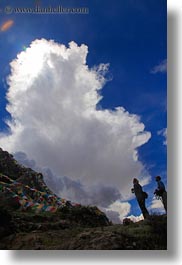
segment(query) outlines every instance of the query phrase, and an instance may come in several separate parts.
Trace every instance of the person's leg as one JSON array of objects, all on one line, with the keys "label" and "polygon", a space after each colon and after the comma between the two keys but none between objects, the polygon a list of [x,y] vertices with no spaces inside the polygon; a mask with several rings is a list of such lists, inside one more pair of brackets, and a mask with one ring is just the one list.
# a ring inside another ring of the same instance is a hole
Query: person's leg
[{"label": "person's leg", "polygon": [[149,215],[148,211],[145,205],[145,200],[142,200],[138,201],[140,208],[144,217],[145,220]]},{"label": "person's leg", "polygon": [[167,192],[163,192],[162,199],[162,203],[163,201],[164,208],[167,214]]}]

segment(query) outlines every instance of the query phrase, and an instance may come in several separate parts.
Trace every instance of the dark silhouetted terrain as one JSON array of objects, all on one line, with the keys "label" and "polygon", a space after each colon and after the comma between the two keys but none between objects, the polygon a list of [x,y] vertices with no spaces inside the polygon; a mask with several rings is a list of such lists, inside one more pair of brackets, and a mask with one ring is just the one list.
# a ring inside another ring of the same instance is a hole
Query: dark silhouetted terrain
[{"label": "dark silhouetted terrain", "polygon": [[41,173],[36,172],[29,168],[19,165],[9,153],[0,149],[0,249],[33,249],[72,250],[82,250],[140,250],[163,250],[167,249],[167,218],[165,215],[161,216],[151,216],[149,220],[141,221],[137,223],[127,223],[123,225],[113,225],[108,219],[104,213],[99,210],[96,206],[83,206],[79,204],[67,201],[65,198],[60,198],[53,193],[45,184]]}]

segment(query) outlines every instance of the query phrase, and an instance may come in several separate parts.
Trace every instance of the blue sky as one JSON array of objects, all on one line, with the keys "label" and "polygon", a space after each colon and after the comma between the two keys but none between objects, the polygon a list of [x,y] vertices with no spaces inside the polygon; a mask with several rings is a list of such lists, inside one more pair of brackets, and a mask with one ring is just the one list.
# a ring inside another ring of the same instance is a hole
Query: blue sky
[{"label": "blue sky", "polygon": [[[106,83],[102,91],[103,98],[99,105],[104,109],[115,109],[115,107],[122,106],[130,113],[139,115],[145,126],[146,131],[151,132],[152,136],[148,143],[139,148],[139,158],[143,163],[150,174],[153,178],[152,183],[146,186],[146,190],[150,192],[150,197],[156,185],[154,180],[154,176],[161,175],[165,183],[167,182],[167,154],[166,145],[163,144],[164,138],[157,132],[167,127],[167,79],[166,72],[161,72],[151,73],[152,69],[167,58],[167,22],[166,1],[162,0],[155,1],[151,0],[124,0],[120,1],[116,0],[110,1],[83,0],[71,1],[39,1],[41,6],[57,6],[57,5],[78,7],[83,6],[89,8],[89,14],[82,15],[30,14],[13,14],[8,15],[3,12],[4,6],[21,7],[34,7],[36,1],[18,1],[1,1],[0,6],[2,10],[0,14],[0,25],[10,18],[14,21],[14,25],[5,32],[0,32],[0,130],[5,131],[7,127],[3,120],[9,116],[5,110],[6,102],[5,95],[7,91],[7,86],[3,83],[9,73],[9,63],[15,58],[17,54],[23,50],[23,46],[28,46],[33,40],[42,38],[55,40],[57,42],[65,44],[73,40],[79,45],[83,43],[89,47],[89,53],[87,59],[87,64],[91,67],[100,63],[109,63],[110,65],[108,76],[112,80]],[[132,214],[140,214],[134,199],[132,202]]]}]

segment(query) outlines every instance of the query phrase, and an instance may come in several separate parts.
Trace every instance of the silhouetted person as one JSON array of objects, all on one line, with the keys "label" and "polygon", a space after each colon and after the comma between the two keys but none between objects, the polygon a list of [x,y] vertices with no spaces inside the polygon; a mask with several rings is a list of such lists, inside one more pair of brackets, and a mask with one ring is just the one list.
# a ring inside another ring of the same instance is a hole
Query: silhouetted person
[{"label": "silhouetted person", "polygon": [[145,205],[145,201],[146,197],[144,191],[143,193],[142,187],[139,183],[139,182],[135,177],[133,180],[133,184],[132,193],[135,193],[136,198],[138,202],[140,208],[142,212],[144,218],[145,220],[148,216],[149,218],[149,214],[147,209]]},{"label": "silhouetted person", "polygon": [[162,202],[164,206],[164,208],[167,214],[167,194],[164,183],[161,181],[161,177],[160,176],[156,176],[156,179],[155,177],[157,184],[157,188],[154,193],[155,194],[160,197],[162,198]]}]

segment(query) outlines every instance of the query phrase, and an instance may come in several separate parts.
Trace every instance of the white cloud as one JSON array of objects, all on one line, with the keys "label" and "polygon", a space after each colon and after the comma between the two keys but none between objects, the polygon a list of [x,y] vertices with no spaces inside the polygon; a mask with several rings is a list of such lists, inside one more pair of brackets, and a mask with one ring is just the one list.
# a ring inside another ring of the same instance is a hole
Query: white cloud
[{"label": "white cloud", "polygon": [[[116,201],[114,203],[110,205],[108,209],[105,211],[107,215],[113,222],[117,223],[121,223],[126,216],[130,213],[131,206],[130,203],[126,202]],[[119,215],[117,216],[116,217],[116,212]]]},{"label": "white cloud", "polygon": [[142,214],[138,216],[131,215],[126,217],[132,220],[133,222],[137,222],[143,220],[144,220],[143,214]]},{"label": "white cloud", "polygon": [[[62,181],[65,175],[64,183],[60,185],[60,192],[69,195],[73,200],[82,195],[88,194],[88,200],[95,201],[99,204],[109,205],[122,196],[122,198],[131,197],[130,191],[133,177],[138,177],[141,181],[148,183],[149,179],[145,173],[145,166],[138,159],[137,148],[146,143],[150,137],[150,133],[144,131],[144,124],[140,122],[140,117],[130,113],[120,106],[113,111],[109,110],[98,110],[97,105],[101,99],[100,92],[106,81],[104,76],[108,70],[108,64],[101,64],[91,69],[86,64],[88,49],[86,45],[77,46],[75,42],[70,43],[68,48],[55,42],[42,39],[34,41],[26,51],[20,53],[15,60],[11,62],[11,73],[8,79],[9,89],[7,95],[8,104],[7,109],[12,119],[8,121],[9,134],[0,134],[0,146],[13,153],[21,151],[27,154],[29,159],[34,159],[39,168],[51,168],[50,182],[54,183],[53,188],[57,191],[57,183]],[[66,181],[72,184],[66,186]],[[53,181],[56,175],[57,180]]]},{"label": "white cloud", "polygon": [[152,68],[151,73],[154,74],[159,73],[163,73],[167,72],[167,59],[164,60],[157,65]]},{"label": "white cloud", "polygon": [[155,213],[165,213],[164,207],[162,201],[160,199],[156,199],[155,196],[152,201],[151,206],[148,208]]},{"label": "white cloud", "polygon": [[112,223],[117,224],[121,224],[122,222],[120,218],[120,214],[118,212],[110,210],[102,209],[103,213],[104,211],[107,217],[108,217],[111,222],[112,220]]},{"label": "white cloud", "polygon": [[34,160],[29,160],[25,153],[18,152],[14,154],[14,158],[20,163],[25,166],[33,169],[38,172],[42,172],[45,181],[49,188],[55,192],[59,196],[68,200],[83,204],[84,205],[96,205],[103,208],[103,207],[107,208],[111,204],[117,200],[122,198],[119,190],[115,187],[100,185],[93,185],[88,187],[84,186],[79,180],[70,179],[72,178],[65,176],[57,176],[50,168],[46,167],[42,168],[38,166]]},{"label": "white cloud", "polygon": [[157,134],[163,136],[165,138],[163,142],[163,145],[167,145],[167,128],[165,128],[163,129],[158,131]]}]

